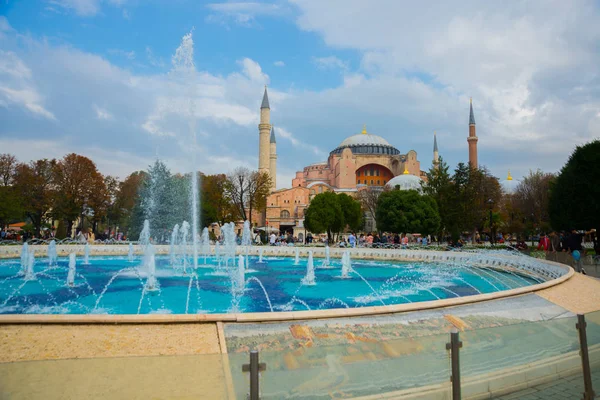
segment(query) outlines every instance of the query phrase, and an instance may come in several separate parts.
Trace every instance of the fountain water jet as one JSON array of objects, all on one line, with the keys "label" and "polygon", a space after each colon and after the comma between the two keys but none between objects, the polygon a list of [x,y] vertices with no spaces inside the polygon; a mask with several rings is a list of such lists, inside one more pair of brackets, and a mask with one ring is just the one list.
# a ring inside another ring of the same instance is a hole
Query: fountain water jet
[{"label": "fountain water jet", "polygon": [[73,287],[74,285],[75,278],[76,274],[76,254],[72,252],[69,256],[68,272],[67,279],[67,284],[69,287]]},{"label": "fountain water jet", "polygon": [[34,251],[33,249],[29,251],[26,270],[25,273],[25,280],[34,280],[35,278],[34,268],[35,262],[35,256]]},{"label": "fountain water jet", "polygon": [[20,275],[26,275],[27,270],[29,261],[29,247],[28,243],[24,243],[21,250],[20,263],[21,268],[20,273]]},{"label": "fountain water jet", "polygon": [[347,251],[343,254],[342,259],[342,264],[341,277],[345,279],[349,279],[349,274],[352,270],[351,264],[350,255],[349,251]]},{"label": "fountain water jet", "polygon": [[171,236],[170,245],[169,255],[170,261],[170,265],[173,266],[176,264],[176,251],[179,239],[179,224],[176,224],[173,229]]},{"label": "fountain water jet", "polygon": [[302,279],[302,284],[305,285],[310,285],[308,286],[316,285],[314,268],[313,255],[312,251],[309,251],[308,255],[307,270],[306,276]]},{"label": "fountain water jet", "polygon": [[55,240],[51,240],[49,244],[47,253],[49,266],[52,266],[57,264],[58,257],[57,255],[56,242]]},{"label": "fountain water jet", "polygon": [[295,258],[294,265],[298,265],[300,264],[299,257],[299,250],[297,247],[295,250]]},{"label": "fountain water jet", "polygon": [[134,260],[134,251],[132,243],[130,241],[128,248],[128,262],[133,262]]},{"label": "fountain water jet", "polygon": [[145,287],[145,291],[154,291],[159,290],[159,284],[155,276],[156,269],[155,260],[155,253],[154,248],[150,243],[146,249],[144,255],[144,266],[147,270],[148,276]]},{"label": "fountain water jet", "polygon": [[84,248],[84,256],[83,265],[90,265],[89,258],[90,252],[90,248],[89,243],[86,243],[85,247]]}]

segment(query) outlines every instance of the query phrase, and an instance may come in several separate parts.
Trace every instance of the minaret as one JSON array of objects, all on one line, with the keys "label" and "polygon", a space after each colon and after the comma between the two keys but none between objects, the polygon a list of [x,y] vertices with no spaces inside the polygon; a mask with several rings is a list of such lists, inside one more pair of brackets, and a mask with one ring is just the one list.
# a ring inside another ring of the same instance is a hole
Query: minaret
[{"label": "minaret", "polygon": [[270,137],[270,163],[269,172],[271,177],[272,183],[271,191],[274,191],[276,188],[276,167],[277,159],[276,144],[276,140],[274,131],[274,127],[272,127]]},{"label": "minaret", "polygon": [[476,129],[474,116],[473,111],[472,102],[472,98],[470,98],[470,105],[469,128],[469,135],[467,139],[469,148],[469,163],[472,168],[478,168],[478,164],[477,147],[478,138],[476,135]]},{"label": "minaret", "polygon": [[439,166],[439,154],[438,149],[436,132],[434,130],[434,138],[433,157],[433,165],[436,170]]},{"label": "minaret", "polygon": [[270,153],[270,143],[269,145],[271,128],[270,121],[270,109],[267,92],[266,84],[260,110],[260,122],[258,126],[259,132],[259,160],[258,171],[269,173]]}]

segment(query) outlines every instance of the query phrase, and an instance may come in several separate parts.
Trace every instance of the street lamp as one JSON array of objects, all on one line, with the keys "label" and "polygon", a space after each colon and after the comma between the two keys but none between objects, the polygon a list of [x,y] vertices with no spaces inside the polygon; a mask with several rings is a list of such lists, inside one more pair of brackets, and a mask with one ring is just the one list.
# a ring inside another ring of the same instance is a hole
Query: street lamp
[{"label": "street lamp", "polygon": [[489,218],[490,238],[490,242],[493,247],[494,244],[494,240],[492,228],[492,210],[494,202],[493,199],[490,198],[488,201],[489,209]]}]

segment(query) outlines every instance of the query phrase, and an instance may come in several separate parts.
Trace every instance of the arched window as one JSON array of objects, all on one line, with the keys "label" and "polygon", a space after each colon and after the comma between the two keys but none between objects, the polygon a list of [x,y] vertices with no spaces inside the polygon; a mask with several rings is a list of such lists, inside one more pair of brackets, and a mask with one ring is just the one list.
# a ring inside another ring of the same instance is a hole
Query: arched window
[{"label": "arched window", "polygon": [[283,219],[289,218],[290,216],[290,215],[289,211],[285,210],[282,210],[280,214],[280,217]]}]

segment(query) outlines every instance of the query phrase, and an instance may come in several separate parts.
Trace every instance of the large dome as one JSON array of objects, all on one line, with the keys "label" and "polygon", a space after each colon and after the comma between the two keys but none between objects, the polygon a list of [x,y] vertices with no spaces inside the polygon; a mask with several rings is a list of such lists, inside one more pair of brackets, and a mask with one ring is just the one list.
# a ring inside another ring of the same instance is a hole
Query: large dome
[{"label": "large dome", "polygon": [[416,190],[420,192],[422,189],[421,183],[422,179],[414,175],[408,174],[405,170],[405,173],[397,176],[391,179],[386,185],[394,190],[397,186],[401,190]]},{"label": "large dome", "polygon": [[361,134],[355,134],[343,140],[339,146],[330,153],[333,154],[341,154],[344,149],[349,148],[355,154],[380,155],[378,154],[396,155],[400,154],[399,150],[392,146],[382,137],[368,133],[365,127]]},{"label": "large dome", "polygon": [[516,190],[520,183],[520,181],[516,180],[513,179],[509,170],[508,174],[507,179],[500,182],[502,189],[503,190],[505,194],[512,195],[516,193]]},{"label": "large dome", "polygon": [[379,136],[367,133],[365,134],[358,134],[351,136],[347,138],[343,141],[341,143],[338,147],[348,147],[354,145],[378,145],[391,146],[385,139]]}]

